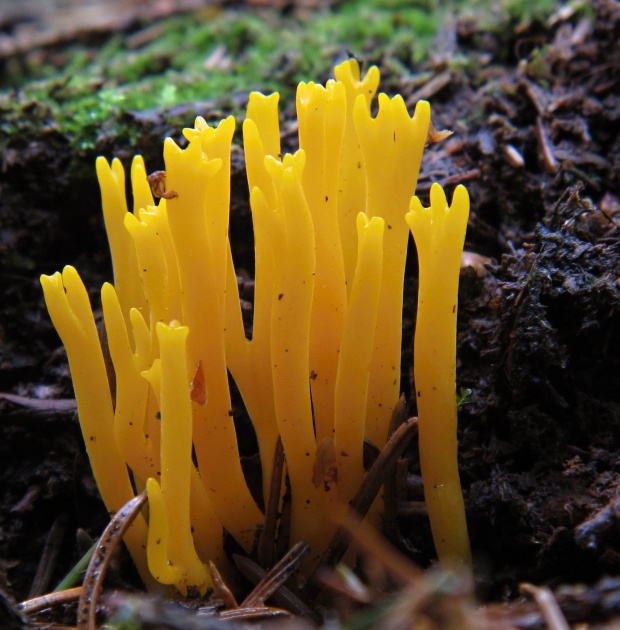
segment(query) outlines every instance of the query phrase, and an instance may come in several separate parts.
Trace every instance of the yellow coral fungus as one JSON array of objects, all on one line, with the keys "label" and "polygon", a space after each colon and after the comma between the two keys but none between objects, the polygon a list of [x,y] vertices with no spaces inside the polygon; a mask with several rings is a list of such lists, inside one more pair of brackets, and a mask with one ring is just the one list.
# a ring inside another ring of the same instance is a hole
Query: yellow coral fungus
[{"label": "yellow coral fungus", "polygon": [[425,209],[416,196],[411,201],[411,209],[406,218],[416,243],[419,262],[419,292],[414,351],[414,373],[419,422],[420,460],[424,484],[424,492],[432,528],[435,545],[440,557],[458,562],[471,563],[471,558],[463,501],[457,465],[457,442],[456,437],[457,409],[455,393],[456,367],[456,325],[459,270],[469,211],[469,197],[463,185],[456,188],[451,206],[448,206],[444,191],[437,183],[431,187],[431,206]]},{"label": "yellow coral fungus", "polygon": [[210,582],[207,569],[198,557],[191,534],[190,515],[190,481],[193,465],[191,457],[192,445],[191,400],[189,395],[190,383],[186,361],[186,347],[188,328],[172,321],[171,326],[158,321],[156,328],[161,352],[159,377],[161,381],[159,385],[162,423],[161,450],[161,484],[154,478],[148,479],[147,488],[153,521],[160,524],[161,532],[150,531],[147,550],[149,566],[154,576],[163,583],[174,584],[186,595],[188,586],[192,586],[203,593]]},{"label": "yellow coral fungus", "polygon": [[[466,213],[463,192],[458,188],[450,215],[458,215],[458,229],[446,218],[446,236],[434,226],[445,207],[445,198],[433,188],[431,227],[418,201],[412,201],[430,122],[430,105],[420,102],[411,118],[402,99],[380,95],[377,117],[371,117],[371,105],[380,77],[375,67],[362,78],[356,61],[341,63],[328,85],[300,84],[297,95],[300,150],[281,157],[277,95],[251,94],[243,134],[254,233],[256,266],[252,339],[246,339],[228,230],[231,144],[235,123],[232,117],[211,128],[199,117],[192,129],[183,130],[189,145],[184,150],[169,138],[164,145],[165,172],[149,178],[160,201],[154,203],[141,157],[132,164],[133,212],[127,212],[122,164],[98,158],[97,167],[114,268],[114,285],[103,285],[102,304],[111,357],[118,385],[113,403],[89,300],[75,269],[41,279],[49,311],[68,351],[82,428],[96,479],[108,509],[115,511],[133,496],[132,485],[147,488],[150,504],[149,525],[140,516],[126,540],[143,577],[148,580],[146,561],[154,578],[187,594],[189,588],[205,592],[211,581],[206,563],[226,564],[221,541],[224,528],[249,552],[259,534],[263,516],[251,495],[242,469],[232,413],[229,375],[234,379],[256,431],[266,496],[277,440],[282,439],[291,494],[291,543],[304,539],[312,548],[307,571],[324,551],[330,534],[329,513],[337,503],[349,503],[364,478],[363,443],[366,437],[382,448],[386,440],[390,418],[399,398],[402,294],[409,221],[420,255],[420,307],[416,345],[416,379],[421,429],[421,457],[434,536],[440,557],[467,557],[468,547],[456,461],[454,392],[455,314],[455,294]],[[447,342],[438,349],[431,341],[436,308]],[[445,294],[435,288],[438,264],[450,260]],[[429,351],[438,361],[422,358]]]},{"label": "yellow coral fungus", "polygon": [[[107,508],[113,513],[119,510],[134,496],[125,462],[114,439],[114,413],[102,350],[86,290],[75,269],[67,265],[62,274],[58,272],[51,276],[42,276],[41,281],[49,313],[66,347],[74,386],[82,431],[96,482]],[[143,579],[149,581],[145,552],[146,522],[139,516],[129,529],[125,540]]]}]

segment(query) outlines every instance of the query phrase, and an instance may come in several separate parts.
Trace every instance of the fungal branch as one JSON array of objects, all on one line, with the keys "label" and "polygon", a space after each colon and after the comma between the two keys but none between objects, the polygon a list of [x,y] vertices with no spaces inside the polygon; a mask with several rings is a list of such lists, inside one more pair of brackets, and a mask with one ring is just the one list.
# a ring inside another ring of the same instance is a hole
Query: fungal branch
[{"label": "fungal branch", "polygon": [[414,348],[414,376],[418,416],[421,470],[424,482],[424,492],[436,549],[441,558],[471,565],[471,559],[463,499],[457,464],[457,442],[456,438],[457,408],[455,389],[456,373],[456,327],[459,271],[469,212],[469,196],[464,186],[456,187],[451,207],[448,205],[444,191],[437,183],[431,187],[431,206],[425,209],[417,197],[412,198],[411,207],[406,219],[416,243],[419,265],[419,293]]},{"label": "fungal branch", "polygon": [[[41,281],[49,313],[60,336],[65,344],[75,391],[81,427],[96,482],[108,510],[113,513],[121,509],[134,495],[124,460],[114,437],[114,410],[101,346],[87,291],[74,267],[66,266],[62,273],[57,272],[51,276],[42,276]],[[146,522],[139,515],[124,538],[143,580],[148,584],[154,582],[148,570],[144,548],[147,530]]]},{"label": "fungal branch", "polygon": [[410,117],[401,96],[390,99],[386,94],[379,94],[379,114],[373,119],[363,96],[357,96],[353,111],[353,116],[363,155],[367,186],[366,210],[369,216],[382,216],[385,221],[383,275],[371,370],[365,434],[379,447],[383,447],[387,439],[387,428],[399,396],[402,324],[403,285],[408,236],[407,224],[402,220],[410,199],[414,194],[430,122],[430,105],[424,101],[418,102],[414,116]]},{"label": "fungal branch", "polygon": [[468,207],[466,193],[459,187],[449,211],[442,190],[435,185],[428,210],[413,197],[430,122],[430,105],[420,101],[411,117],[401,97],[379,96],[376,118],[370,113],[380,74],[374,67],[362,78],[356,61],[340,64],[326,86],[301,83],[298,89],[299,151],[281,157],[277,95],[250,94],[243,135],[255,244],[255,289],[251,340],[245,335],[228,227],[230,202],[230,161],[235,122],[231,116],[212,128],[200,117],[184,134],[188,144],[184,150],[169,138],[164,145],[165,171],[149,177],[139,155],[132,163],[133,212],[127,211],[122,164],[98,158],[97,168],[114,269],[114,284],[104,284],[101,297],[110,353],[117,382],[115,401],[111,397],[103,356],[86,290],[74,268],[41,279],[49,312],[68,352],[82,429],[95,476],[108,510],[116,511],[134,495],[134,489],[146,487],[150,505],[148,521],[139,516],[125,540],[144,579],[173,585],[185,595],[191,587],[203,593],[212,585],[207,562],[226,568],[222,539],[224,529],[249,553],[264,517],[252,497],[242,470],[229,390],[229,373],[239,390],[257,435],[266,498],[278,438],[282,441],[291,496],[290,542],[306,541],[312,550],[303,570],[309,572],[324,550],[330,535],[329,515],[337,503],[348,504],[364,479],[363,448],[366,437],[382,448],[399,394],[403,281],[409,222],[420,256],[420,301],[415,348],[422,467],[435,542],[441,559],[470,558],[456,459],[455,356],[456,289]]},{"label": "fungal branch", "polygon": [[[209,492],[210,499],[223,525],[248,551],[251,547],[255,529],[261,521],[261,515],[245,483],[241,465],[232,413],[225,354],[224,317],[228,254],[227,247],[229,182],[229,155],[235,120],[231,117],[221,122],[216,129],[207,127],[202,119],[197,120],[196,129],[184,132],[190,139],[188,147],[183,151],[169,138],[164,145],[167,181],[178,196],[167,201],[169,226],[178,263],[182,291],[183,323],[189,328],[187,348],[188,373],[192,376],[195,386],[192,391],[193,442],[200,473]],[[223,168],[228,177],[221,177]]]}]

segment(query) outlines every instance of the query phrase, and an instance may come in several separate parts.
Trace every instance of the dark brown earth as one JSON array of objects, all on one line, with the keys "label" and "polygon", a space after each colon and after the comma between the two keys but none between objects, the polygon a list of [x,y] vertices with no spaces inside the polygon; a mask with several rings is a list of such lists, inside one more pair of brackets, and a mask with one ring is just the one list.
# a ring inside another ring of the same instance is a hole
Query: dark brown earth
[{"label": "dark brown earth", "polygon": [[[427,149],[417,193],[424,197],[435,180],[451,191],[461,182],[467,185],[473,203],[465,249],[470,255],[460,277],[457,386],[472,389],[459,415],[460,465],[480,598],[489,602],[515,599],[520,581],[559,586],[583,583],[562,606],[571,622],[604,622],[620,615],[620,582],[603,579],[620,575],[620,133],[620,4],[597,0],[592,20],[567,13],[551,24],[531,23],[518,32],[485,33],[463,18],[446,25],[434,56],[424,65],[434,79],[419,87],[391,73],[383,58],[367,60],[381,65],[385,91],[402,93],[410,105],[422,97],[431,100],[435,128],[454,128],[454,136]],[[73,395],[65,355],[47,317],[37,276],[74,263],[93,292],[111,275],[93,167],[75,169],[66,138],[42,131],[40,137],[16,140],[2,153],[0,173],[0,391],[37,399],[39,409],[0,399],[0,586],[18,602],[51,589],[81,555],[75,540],[78,527],[97,537],[108,521],[90,473],[77,421],[49,400]],[[423,568],[434,560],[432,542],[418,481],[417,447],[409,448],[408,496],[401,502],[397,528],[389,532],[393,542]],[[152,115],[136,148],[103,135],[95,152],[129,159],[135,151],[143,153],[151,171],[161,167],[160,144],[166,129],[164,116]],[[242,157],[238,157],[234,174],[233,241],[250,231]],[[404,366],[411,364],[416,262],[414,253],[408,263]],[[234,254],[242,267],[252,270],[252,243],[246,236]],[[50,575],[32,586],[43,553],[51,545]],[[412,416],[411,370],[405,369],[401,382]],[[126,567],[116,580],[135,580]]]}]

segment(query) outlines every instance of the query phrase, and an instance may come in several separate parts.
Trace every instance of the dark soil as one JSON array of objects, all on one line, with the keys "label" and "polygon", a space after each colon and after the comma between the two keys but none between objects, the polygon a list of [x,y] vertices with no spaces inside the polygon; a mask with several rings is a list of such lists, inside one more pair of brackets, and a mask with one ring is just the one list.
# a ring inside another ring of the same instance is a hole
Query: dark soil
[{"label": "dark soil", "polygon": [[[620,5],[610,0],[597,0],[591,18],[565,14],[551,24],[532,22],[519,31],[479,32],[476,22],[458,19],[446,25],[435,54],[424,67],[439,81],[419,87],[390,71],[383,58],[367,60],[381,64],[384,90],[402,93],[411,105],[421,96],[431,101],[435,128],[454,128],[454,136],[427,149],[417,193],[424,197],[435,180],[451,191],[460,182],[467,186],[473,203],[465,250],[473,255],[462,270],[459,301],[458,386],[472,390],[459,414],[460,467],[481,598],[495,601],[516,597],[518,582],[548,583],[554,587],[577,582],[591,585],[620,572],[620,87]],[[40,409],[0,399],[0,585],[18,601],[51,589],[81,555],[75,540],[80,527],[96,538],[108,520],[90,473],[77,420],[49,400],[73,396],[64,352],[45,312],[38,277],[74,263],[95,297],[103,281],[111,277],[93,160],[77,169],[67,138],[43,130],[38,137],[18,137],[5,145],[0,168],[0,391],[37,399]],[[409,452],[408,494],[391,539],[420,565],[429,566],[434,557],[428,522],[420,503],[416,445]],[[93,154],[115,155],[125,160],[142,151],[151,171],[161,167],[160,143],[167,130],[164,116],[150,116],[136,148],[103,136]],[[231,229],[237,242],[250,224],[242,157],[236,159]],[[403,366],[411,365],[416,260],[413,253],[408,268]],[[57,548],[49,577],[30,590],[51,528]],[[617,585],[615,598],[586,609],[574,620],[591,621],[620,614]],[[233,253],[240,266],[252,272],[252,243],[245,242]],[[411,370],[406,367],[401,382],[412,415]]]}]

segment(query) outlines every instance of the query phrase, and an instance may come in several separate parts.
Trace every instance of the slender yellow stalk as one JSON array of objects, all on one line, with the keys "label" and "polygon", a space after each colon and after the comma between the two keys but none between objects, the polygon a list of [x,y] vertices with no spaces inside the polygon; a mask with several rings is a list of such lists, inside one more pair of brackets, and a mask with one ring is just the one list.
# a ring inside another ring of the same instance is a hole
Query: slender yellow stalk
[{"label": "slender yellow stalk", "polygon": [[[161,484],[155,479],[149,479],[147,486],[149,501],[156,509],[150,520],[163,519],[164,525],[161,532],[155,531],[157,538],[151,533],[148,541],[149,567],[161,582],[173,584],[186,596],[188,587],[193,587],[203,595],[211,584],[207,568],[199,559],[192,540],[190,520],[190,482],[192,466],[192,414],[190,394],[190,380],[187,369],[186,348],[188,329],[174,321],[170,326],[160,322],[156,325],[161,354],[161,405],[162,427],[161,452]],[[157,509],[163,504],[163,515]],[[157,552],[162,547],[166,553]]]},{"label": "slender yellow stalk", "polygon": [[316,448],[313,426],[308,367],[309,357],[310,316],[313,290],[315,262],[314,236],[311,217],[302,191],[301,180],[305,159],[304,151],[299,151],[294,155],[285,155],[282,163],[266,157],[266,165],[274,181],[278,195],[278,208],[270,209],[259,189],[252,191],[251,202],[256,224],[262,223],[270,232],[274,258],[274,275],[271,323],[271,355],[276,417],[286,456],[292,492],[291,536],[293,540],[304,540],[311,545],[311,562],[320,556],[325,534],[320,524],[325,491],[322,486],[315,487],[312,480]]},{"label": "slender yellow stalk", "polygon": [[139,217],[139,210],[154,206],[154,200],[147,178],[145,165],[142,156],[136,155],[132,160],[130,177],[131,179],[133,202],[133,214]]},{"label": "slender yellow stalk", "polygon": [[[131,171],[132,192],[134,204],[134,213],[125,213],[124,222],[125,228],[132,238],[138,261],[138,273],[149,307],[149,324],[151,339],[151,353],[149,365],[158,355],[158,341],[154,325],[159,321],[169,322],[181,318],[182,308],[179,272],[167,218],[166,199],[160,199],[159,204],[155,207],[142,156],[135,156],[132,162]],[[159,452],[159,408],[150,389],[144,421],[144,431],[149,435],[155,451]]]},{"label": "slender yellow stalk", "polygon": [[101,297],[110,355],[113,363],[117,383],[116,392],[114,429],[116,443],[125,460],[134,473],[144,482],[150,477],[157,477],[160,465],[159,450],[150,437],[146,435],[144,423],[150,386],[140,373],[150,367],[151,341],[149,330],[137,308],[130,311],[131,328],[136,350],[132,351],[129,337],[116,291],[111,284],[105,283],[102,288]]},{"label": "slender yellow stalk", "polygon": [[148,315],[148,307],[138,272],[138,264],[135,249],[131,238],[125,229],[124,222],[125,216],[128,212],[125,189],[125,173],[121,161],[115,158],[110,165],[103,157],[98,157],[96,163],[96,169],[101,191],[103,211],[113,265],[115,285],[122,308],[123,315],[127,322],[131,308],[137,308],[146,319]]},{"label": "slender yellow stalk", "polygon": [[347,301],[343,256],[339,230],[337,209],[338,193],[338,177],[346,108],[346,92],[343,84],[329,81],[325,87],[314,83],[299,84],[297,91],[297,114],[299,122],[300,148],[305,151],[306,161],[302,176],[304,194],[312,219],[316,252],[315,277],[311,316],[310,347],[310,368],[314,422],[317,444],[333,439],[335,403],[334,399],[336,376]]},{"label": "slender yellow stalk", "polygon": [[335,422],[335,451],[337,466],[338,497],[340,501],[348,503],[358,490],[364,478],[363,451],[367,394],[382,275],[384,220],[376,216],[370,220],[361,212],[358,216],[358,253],[356,271],[352,284],[339,360],[335,392],[336,399]]},{"label": "slender yellow stalk", "polygon": [[459,272],[469,211],[469,197],[463,185],[456,188],[451,206],[448,205],[444,191],[437,183],[431,187],[431,206],[425,209],[416,196],[412,198],[407,221],[416,242],[419,265],[419,288],[414,350],[414,375],[419,421],[420,460],[426,502],[436,549],[441,561],[471,563],[471,555],[457,462],[456,350],[456,328]]},{"label": "slender yellow stalk", "polygon": [[[187,128],[183,130],[184,135],[190,143],[195,139],[200,140],[203,155],[210,160],[217,160],[221,166],[210,172],[207,185],[207,194],[201,198],[194,199],[196,208],[204,213],[204,227],[209,243],[211,262],[210,274],[213,278],[215,294],[221,311],[219,317],[222,322],[226,285],[226,277],[228,262],[228,234],[230,199],[230,181],[231,143],[235,128],[235,118],[230,116],[211,128],[201,116],[196,119],[194,128]],[[178,180],[178,174],[169,172],[171,190]],[[180,255],[178,246],[176,255]],[[179,207],[176,203],[171,207]]]},{"label": "slender yellow stalk", "polygon": [[366,172],[362,150],[355,126],[353,115],[354,104],[358,96],[362,95],[369,113],[379,82],[379,69],[375,66],[371,66],[362,79],[359,64],[355,59],[350,59],[336,66],[334,73],[336,79],[344,86],[346,94],[346,108],[344,132],[338,177],[338,215],[347,289],[350,293],[356,266],[357,248],[357,234],[356,221],[359,212],[366,211]]},{"label": "slender yellow stalk", "polygon": [[[112,514],[121,509],[134,495],[125,463],[119,452],[114,439],[114,414],[106,369],[99,339],[87,292],[77,272],[73,267],[67,266],[62,272],[40,278],[49,314],[61,338],[66,349],[74,387],[82,432],[93,471],[94,477],[106,507]],[[145,547],[147,533],[144,518],[139,515],[129,529],[125,540],[142,578],[147,585],[153,583],[146,564]]]},{"label": "slender yellow stalk", "polygon": [[[246,119],[254,122],[259,133],[263,149],[265,155],[269,155],[275,158],[279,158],[280,154],[280,132],[278,114],[279,93],[275,93],[268,95],[264,95],[258,92],[252,92],[249,97]],[[254,187],[250,181],[250,190]],[[245,143],[245,136],[244,139],[244,150],[246,150]]]},{"label": "slender yellow stalk", "polygon": [[367,176],[367,213],[369,217],[379,216],[385,219],[383,274],[369,389],[366,419],[366,436],[380,448],[385,444],[392,413],[400,395],[400,367],[403,290],[404,271],[408,238],[408,230],[404,217],[407,211],[410,198],[414,193],[430,122],[430,108],[428,102],[418,101],[414,116],[410,117],[401,96],[391,99],[384,94],[379,94],[379,110],[376,118],[372,119],[364,96],[357,96],[353,113],[356,128],[361,144]]},{"label": "slender yellow stalk", "polygon": [[[229,255],[226,301],[226,358],[228,367],[240,391],[256,432],[263,475],[263,494],[266,501],[269,492],[271,467],[279,434],[276,419],[271,366],[271,314],[273,295],[273,255],[270,237],[263,224],[254,220],[255,264],[255,283],[252,334],[252,340],[246,340],[241,312],[238,289],[231,255]],[[274,208],[276,204],[276,191],[273,181],[264,164],[266,156],[279,157],[280,141],[277,110],[278,94],[273,94],[267,97],[255,92],[250,95],[247,118],[243,126],[245,156],[249,189],[259,188],[265,196],[269,207]]]},{"label": "slender yellow stalk", "polygon": [[[194,445],[199,469],[213,505],[224,526],[248,551],[252,545],[255,530],[262,517],[246,486],[241,466],[232,414],[225,355],[224,332],[225,328],[224,311],[228,257],[227,245],[217,242],[225,221],[211,214],[220,209],[224,186],[228,189],[229,184],[216,176],[223,163],[222,158],[209,160],[203,151],[203,139],[197,135],[191,140],[187,149],[182,150],[170,139],[166,141],[164,151],[167,173],[167,184],[170,190],[179,192],[179,196],[167,201],[168,219],[177,257],[183,292],[183,322],[189,329],[187,357],[189,373],[194,377],[204,376],[205,394],[193,400]],[[207,198],[214,203],[208,215],[205,208]]]},{"label": "slender yellow stalk", "polygon": [[155,329],[157,322],[169,322],[182,316],[182,312],[179,293],[173,295],[168,285],[168,271],[164,251],[159,234],[163,221],[155,214],[142,209],[137,216],[126,212],[125,219],[125,229],[132,237],[139,264],[139,274],[149,306],[149,327],[151,332],[152,358],[158,356],[158,341]]}]

